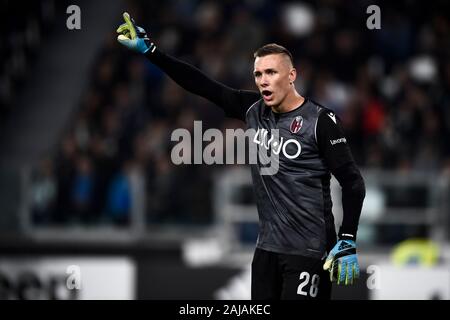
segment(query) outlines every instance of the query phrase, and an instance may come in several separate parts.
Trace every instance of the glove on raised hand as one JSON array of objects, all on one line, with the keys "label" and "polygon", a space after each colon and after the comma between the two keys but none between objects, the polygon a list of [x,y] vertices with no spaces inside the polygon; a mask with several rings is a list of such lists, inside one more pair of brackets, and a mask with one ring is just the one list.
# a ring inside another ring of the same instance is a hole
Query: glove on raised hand
[{"label": "glove on raised hand", "polygon": [[126,23],[124,23],[118,27],[117,32],[119,34],[117,38],[118,42],[130,49],[136,52],[143,54],[147,53],[149,51],[153,53],[156,47],[149,39],[146,32],[142,27],[136,26],[134,19],[126,12],[122,15]]}]

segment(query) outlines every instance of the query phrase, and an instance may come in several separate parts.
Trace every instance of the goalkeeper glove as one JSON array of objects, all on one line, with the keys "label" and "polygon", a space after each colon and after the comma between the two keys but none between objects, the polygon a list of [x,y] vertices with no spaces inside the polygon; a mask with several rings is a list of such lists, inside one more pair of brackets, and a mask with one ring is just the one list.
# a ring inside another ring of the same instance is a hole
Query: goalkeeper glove
[{"label": "goalkeeper glove", "polygon": [[324,270],[328,270],[330,273],[330,279],[332,282],[335,281],[339,284],[350,285],[354,283],[354,282],[359,276],[360,271],[356,251],[356,243],[352,240],[339,240],[333,248],[329,254],[323,266]]},{"label": "goalkeeper glove", "polygon": [[140,27],[135,25],[135,22],[126,11],[123,16],[125,23],[119,26],[117,30],[119,34],[117,38],[118,42],[130,49],[139,53],[145,54],[149,51],[153,53],[156,47],[153,43],[151,43],[144,29]]}]

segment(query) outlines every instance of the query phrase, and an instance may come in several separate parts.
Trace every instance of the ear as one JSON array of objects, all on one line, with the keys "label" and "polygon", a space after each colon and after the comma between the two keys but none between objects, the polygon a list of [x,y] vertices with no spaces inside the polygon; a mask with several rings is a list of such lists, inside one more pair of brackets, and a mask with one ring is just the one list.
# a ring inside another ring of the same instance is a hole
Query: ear
[{"label": "ear", "polygon": [[290,84],[293,84],[295,82],[297,75],[296,69],[294,68],[292,68],[289,73],[289,80]]}]

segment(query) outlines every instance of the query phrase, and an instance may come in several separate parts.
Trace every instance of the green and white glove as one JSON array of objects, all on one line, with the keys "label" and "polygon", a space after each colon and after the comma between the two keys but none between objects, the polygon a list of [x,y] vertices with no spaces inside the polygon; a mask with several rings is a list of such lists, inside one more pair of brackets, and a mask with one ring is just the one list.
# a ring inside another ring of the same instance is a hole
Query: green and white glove
[{"label": "green and white glove", "polygon": [[130,49],[136,52],[143,54],[147,53],[148,51],[153,52],[155,51],[156,47],[149,39],[144,29],[136,25],[134,20],[126,11],[123,15],[125,22],[117,28],[117,33],[119,33],[117,38],[118,42]]}]

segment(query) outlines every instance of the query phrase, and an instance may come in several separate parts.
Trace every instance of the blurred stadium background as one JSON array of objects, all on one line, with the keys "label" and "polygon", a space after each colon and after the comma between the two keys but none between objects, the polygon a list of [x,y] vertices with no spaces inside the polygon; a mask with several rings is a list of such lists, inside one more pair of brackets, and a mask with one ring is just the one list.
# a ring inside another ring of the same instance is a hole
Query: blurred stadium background
[{"label": "blurred stadium background", "polygon": [[[334,0],[281,2],[264,0],[228,1],[85,1],[47,0],[28,2],[2,0],[0,83],[0,299],[249,299],[249,268],[257,232],[257,218],[247,166],[239,165],[172,165],[170,133],[177,128],[193,129],[193,120],[203,120],[203,128],[241,128],[244,124],[225,118],[222,111],[207,101],[187,93],[145,59],[117,45],[115,29],[122,21],[122,11],[128,11],[147,32],[160,49],[193,64],[216,79],[232,87],[252,89],[253,50],[268,42],[278,42],[293,51],[299,76],[296,84],[302,93],[331,108],[343,119],[349,142],[366,181],[367,192],[358,235],[362,279],[353,288],[334,287],[334,299],[450,299],[450,141],[450,11],[447,1],[354,1]],[[81,30],[68,30],[66,8],[74,3],[81,8]],[[368,30],[366,7],[374,4],[381,8],[381,30]],[[77,266],[81,275],[81,290],[71,290],[67,280]],[[334,181],[333,194],[336,223],[340,223],[339,185]]]}]

